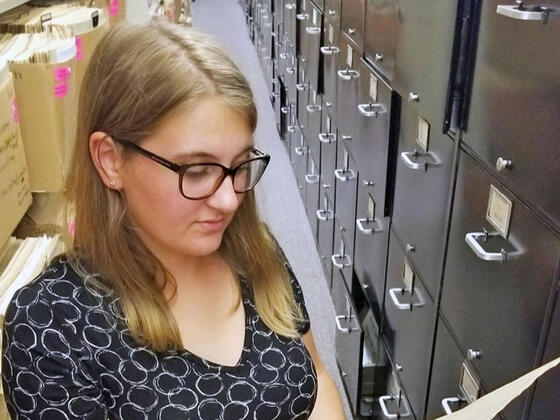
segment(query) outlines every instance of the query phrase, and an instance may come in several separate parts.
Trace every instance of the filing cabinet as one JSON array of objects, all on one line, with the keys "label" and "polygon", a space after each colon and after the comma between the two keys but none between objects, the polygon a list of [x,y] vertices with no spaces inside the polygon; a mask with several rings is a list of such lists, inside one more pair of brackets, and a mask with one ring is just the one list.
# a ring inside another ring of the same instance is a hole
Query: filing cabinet
[{"label": "filing cabinet", "polygon": [[309,101],[306,107],[306,127],[304,130],[310,148],[310,152],[313,156],[316,162],[320,162],[320,144],[319,135],[321,134],[322,106],[322,95],[320,95],[312,88],[310,88]]},{"label": "filing cabinet", "polygon": [[302,200],[305,198],[305,189],[306,183],[305,179],[307,171],[308,148],[301,127],[297,124],[295,136],[295,142],[292,143],[293,154],[293,158],[295,162],[294,166],[294,172],[296,179],[299,192]]},{"label": "filing cabinet", "polygon": [[[323,100],[322,112],[321,115],[322,121],[321,128],[321,132],[318,136],[320,148],[320,162],[321,184],[323,190],[333,204],[335,203],[335,190],[336,184],[335,171],[337,163],[337,148],[338,144],[337,129],[331,113],[331,107]],[[312,146],[311,153],[316,153]]]},{"label": "filing cabinet", "polygon": [[[555,277],[560,249],[560,237],[553,232],[523,203],[462,150],[459,160],[456,191],[453,208],[449,244],[441,297],[441,310],[462,346],[480,353],[472,362],[490,391],[520,376],[534,367],[550,292],[556,287]],[[517,400],[505,409],[505,417],[517,419],[522,408],[522,400]]]},{"label": "filing cabinet", "polygon": [[314,158],[310,153],[310,149],[307,147],[307,167],[304,179],[305,183],[304,190],[304,203],[307,215],[314,238],[317,242],[318,224],[317,213],[319,201],[320,178],[319,167]]},{"label": "filing cabinet", "polygon": [[329,289],[332,294],[332,278],[333,268],[332,264],[333,246],[333,240],[335,224],[334,209],[334,203],[325,192],[322,182],[319,188],[319,208],[316,213],[318,224],[318,241],[317,246],[321,262],[325,275]]},{"label": "filing cabinet", "polygon": [[335,216],[333,251],[331,256],[331,260],[333,267],[333,273],[339,273],[346,283],[348,290],[352,291],[353,256],[353,251],[354,247],[353,238],[349,237],[348,232],[338,221]]},{"label": "filing cabinet", "polygon": [[340,42],[340,51],[337,56],[337,70],[336,74],[337,78],[336,83],[337,88],[336,103],[336,119],[340,138],[348,143],[354,139],[358,114],[357,104],[358,106],[359,79],[360,75],[359,68],[359,61],[360,54],[346,37],[342,34]]},{"label": "filing cabinet", "polygon": [[451,186],[452,175],[455,165],[454,149],[455,145],[452,139],[442,133],[435,127],[430,126],[420,113],[415,105],[404,102],[401,107],[401,121],[396,169],[393,215],[393,227],[406,246],[409,257],[418,268],[431,295],[436,296],[440,281],[445,241],[447,205]]},{"label": "filing cabinet", "polygon": [[339,46],[340,38],[340,14],[341,0],[325,0],[325,11],[323,29],[322,43],[320,49],[323,60],[322,83],[322,91],[327,102],[334,105],[336,102],[336,87],[337,61],[340,50]]},{"label": "filing cabinet", "polygon": [[355,230],[357,187],[359,180],[359,176],[356,161],[348,149],[344,141],[339,139],[337,142],[337,164],[334,173],[335,177],[336,199],[335,210],[336,208],[336,216],[340,224],[345,231],[349,244],[353,251],[354,234]]},{"label": "filing cabinet", "polygon": [[560,183],[551,181],[560,178],[560,144],[558,140],[560,129],[560,45],[557,41],[560,35],[559,19],[544,20],[547,15],[560,13],[560,0],[553,0],[533,2],[539,6],[531,7],[527,5],[524,10],[519,10],[512,1],[485,0],[482,4],[481,18],[469,109],[463,140],[487,166],[496,170],[494,174],[509,187],[515,189],[524,200],[529,202],[560,231]]},{"label": "filing cabinet", "polygon": [[389,354],[410,402],[410,408],[416,417],[423,418],[430,364],[436,306],[432,298],[427,292],[421,278],[412,266],[401,246],[394,235],[390,235],[389,244],[389,253],[387,271],[387,285],[385,293],[385,301],[383,327],[383,332]]},{"label": "filing cabinet", "polygon": [[297,117],[298,121],[305,131],[307,124],[307,107],[309,104],[309,97],[310,85],[307,76],[307,72],[302,64],[302,60],[300,57],[298,68],[298,82],[296,86],[297,94]]}]

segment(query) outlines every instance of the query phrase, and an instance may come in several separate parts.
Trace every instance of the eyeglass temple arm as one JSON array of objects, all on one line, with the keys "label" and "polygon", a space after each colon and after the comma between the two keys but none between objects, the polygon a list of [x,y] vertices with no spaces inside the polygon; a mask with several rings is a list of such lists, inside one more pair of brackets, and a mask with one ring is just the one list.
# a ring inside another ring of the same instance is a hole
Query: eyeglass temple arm
[{"label": "eyeglass temple arm", "polygon": [[124,140],[116,139],[117,141],[126,146],[132,148],[143,155],[160,164],[178,173],[181,169],[181,165],[179,165],[169,161],[166,159],[146,150],[132,142]]}]

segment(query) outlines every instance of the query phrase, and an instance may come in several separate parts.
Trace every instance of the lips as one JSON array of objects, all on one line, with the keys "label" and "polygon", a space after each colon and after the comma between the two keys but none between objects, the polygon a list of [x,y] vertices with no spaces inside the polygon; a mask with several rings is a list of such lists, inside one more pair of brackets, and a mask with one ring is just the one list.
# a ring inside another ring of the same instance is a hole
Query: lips
[{"label": "lips", "polygon": [[203,220],[198,222],[205,230],[212,231],[218,231],[222,229],[225,223],[225,218],[222,218],[218,219],[213,219]]}]

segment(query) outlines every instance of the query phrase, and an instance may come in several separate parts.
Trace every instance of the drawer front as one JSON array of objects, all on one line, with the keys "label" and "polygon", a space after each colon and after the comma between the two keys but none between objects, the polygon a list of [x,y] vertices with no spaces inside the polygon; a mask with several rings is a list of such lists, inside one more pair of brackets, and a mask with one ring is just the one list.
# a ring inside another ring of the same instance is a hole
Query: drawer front
[{"label": "drawer front", "polygon": [[317,241],[318,222],[316,213],[317,213],[319,201],[319,185],[320,179],[319,168],[312,155],[308,152],[307,159],[307,168],[304,180],[305,184],[304,193],[304,204],[313,235],[313,236]]},{"label": "drawer front", "polygon": [[376,201],[375,190],[361,182],[358,186],[358,198],[356,214],[356,226],[354,256],[354,269],[367,299],[374,311],[375,316],[379,319],[382,311],[385,292],[385,274],[390,218],[383,216],[383,210]]},{"label": "drawer front", "polygon": [[358,177],[358,171],[355,159],[350,153],[346,145],[339,139],[337,142],[337,164],[334,172],[336,184],[336,216],[342,227],[347,231],[347,236],[353,240],[353,236],[355,228],[356,208]]},{"label": "drawer front", "polygon": [[342,0],[341,15],[341,30],[353,41],[360,51],[363,51],[364,47],[364,29],[365,7],[365,0]]},{"label": "drawer front", "polygon": [[[556,19],[545,24],[538,21],[521,20],[497,13],[498,6],[511,5],[516,2],[489,0],[483,2],[470,106],[466,130],[462,138],[489,167],[502,169],[495,173],[499,179],[541,211],[560,231],[560,182],[550,182],[560,177],[560,141],[558,141],[560,129],[560,55],[560,27]],[[543,0],[531,3],[560,10],[560,0]],[[504,161],[511,161],[511,167],[497,165],[500,158]]]},{"label": "drawer front", "polygon": [[305,66],[308,76],[310,87],[316,91],[319,89],[319,74],[321,38],[323,15],[315,5],[310,5],[307,13],[307,17],[305,21],[305,25],[302,31],[302,38],[303,38],[301,54],[305,61]]},{"label": "drawer front", "polygon": [[[560,251],[560,239],[531,211],[501,184],[465,153],[461,152],[460,156],[445,272],[441,298],[441,309],[462,346],[481,352],[482,357],[473,360],[473,364],[490,391],[520,376],[531,369],[536,359],[536,352],[541,334],[547,303],[555,278],[555,272]],[[493,225],[486,220],[490,191],[493,197],[491,209]],[[515,401],[506,409],[505,413],[518,413],[520,401]],[[504,226],[510,226],[505,239],[496,232]],[[503,223],[507,218],[508,201],[511,203],[510,224]]]},{"label": "drawer front", "polygon": [[339,272],[344,279],[348,290],[352,290],[353,253],[354,247],[353,238],[349,238],[347,234],[348,233],[338,222],[336,216],[335,219],[333,249],[331,260],[333,267],[333,273]]},{"label": "drawer front", "polygon": [[394,55],[395,43],[397,35],[399,11],[399,3],[395,0],[384,1],[374,0],[367,0],[366,5],[366,20],[367,24],[365,28],[364,50],[366,58],[375,65],[378,70],[387,78],[390,80],[394,78],[395,64]]},{"label": "drawer front", "polygon": [[334,202],[330,200],[320,184],[320,189],[319,210],[317,211],[318,229],[318,249],[320,258],[329,287],[330,289],[332,278],[332,268],[333,240],[335,219],[334,216]]},{"label": "drawer front", "polygon": [[[429,127],[427,136],[419,135],[426,126],[422,115],[418,114],[416,106],[403,102],[401,110],[401,123],[395,182],[395,193],[393,211],[393,226],[404,243],[411,246],[410,257],[414,262],[431,294],[435,296],[440,281],[446,229],[445,223],[452,172],[454,168],[454,143],[448,136],[441,134],[437,127]],[[428,138],[427,143],[423,140],[418,141],[417,137]]]},{"label": "drawer front", "polygon": [[333,204],[335,201],[335,189],[336,185],[334,172],[336,168],[337,158],[337,129],[328,107],[323,100],[322,124],[321,131],[319,138],[321,161],[321,186]]},{"label": "drawer front", "polygon": [[284,27],[284,34],[287,38],[291,44],[295,46],[296,40],[297,25],[296,10],[296,0],[285,0],[284,3],[283,19]]},{"label": "drawer front", "polygon": [[324,42],[323,45],[328,46],[339,46],[340,32],[341,19],[340,15],[341,11],[341,0],[325,0],[325,8],[323,34],[323,38]]},{"label": "drawer front", "polygon": [[433,337],[436,306],[427,292],[419,276],[413,270],[395,236],[391,233],[389,243],[389,254],[387,270],[387,281],[384,311],[385,315],[383,329],[388,350],[409,400],[412,410],[419,418],[423,416],[427,387]]},{"label": "drawer front", "polygon": [[349,139],[353,139],[355,135],[358,113],[357,108],[358,102],[359,80],[360,75],[359,70],[359,54],[345,37],[341,37],[340,50],[338,54],[337,74],[336,119],[338,125],[339,133],[342,137]]},{"label": "drawer front", "polygon": [[352,140],[352,147],[363,182],[369,183],[371,187],[375,192],[376,202],[382,212],[385,207],[387,188],[387,180],[389,144],[391,140],[391,104],[393,91],[388,85],[384,83],[378,74],[362,60],[360,60],[359,100],[356,109],[358,116],[358,125],[356,138]]},{"label": "drawer front", "polygon": [[333,277],[333,300],[336,316],[335,320],[336,330],[335,339],[336,357],[341,373],[342,380],[348,396],[351,408],[354,414],[358,413],[360,389],[360,373],[362,365],[362,351],[364,339],[363,331],[359,321],[359,318],[349,294],[344,281],[340,273],[335,270]]},{"label": "drawer front", "polygon": [[301,197],[303,200],[305,193],[305,185],[306,187],[305,177],[307,169],[307,165],[308,149],[303,133],[299,125],[297,131],[297,136],[295,140],[295,144],[292,145],[293,151],[293,157],[295,161],[294,169],[294,173],[296,178],[297,186]]},{"label": "drawer front", "polygon": [[438,322],[436,344],[432,369],[427,411],[427,419],[434,419],[456,411],[464,407],[484,394],[483,388],[478,375],[453,338],[443,320],[439,318]]},{"label": "drawer front", "polygon": [[322,99],[321,95],[317,95],[316,90],[310,89],[309,105],[306,107],[307,117],[307,124],[304,133],[308,142],[311,154],[318,164],[320,161],[320,144],[319,135],[321,132],[322,106]]},{"label": "drawer front", "polygon": [[298,67],[299,71],[298,82],[296,86],[297,94],[297,115],[298,121],[301,127],[305,130],[307,123],[307,107],[309,104],[309,83],[307,79],[307,73],[302,65],[301,59],[299,59],[299,63]]}]

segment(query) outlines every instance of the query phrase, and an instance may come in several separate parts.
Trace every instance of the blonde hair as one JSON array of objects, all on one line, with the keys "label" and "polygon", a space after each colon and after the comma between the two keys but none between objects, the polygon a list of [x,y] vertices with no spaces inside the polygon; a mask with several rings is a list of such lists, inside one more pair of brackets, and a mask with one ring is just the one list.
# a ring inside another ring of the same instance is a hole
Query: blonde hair
[{"label": "blonde hair", "polygon": [[[154,279],[160,269],[167,275],[165,281],[176,291],[176,283],[155,256],[141,241],[130,224],[123,195],[104,185],[91,160],[88,143],[91,133],[99,131],[137,143],[156,130],[162,119],[178,107],[189,106],[210,95],[215,96],[246,117],[253,132],[256,128],[257,112],[249,85],[236,66],[210,38],[183,27],[163,22],[152,22],[146,25],[121,24],[108,32],[98,44],[85,74],[80,97],[77,137],[68,184],[69,197],[75,209],[75,238],[68,255],[77,271],[92,280],[97,288],[115,290],[131,334],[139,343],[148,345],[155,350],[177,349],[182,347],[178,327],[162,291],[164,287]],[[267,326],[279,335],[294,337],[298,335],[297,326],[303,314],[296,301],[281,253],[257,213],[254,191],[246,193],[243,201],[223,236],[220,252],[236,272],[246,278],[252,289],[258,313]]]}]

